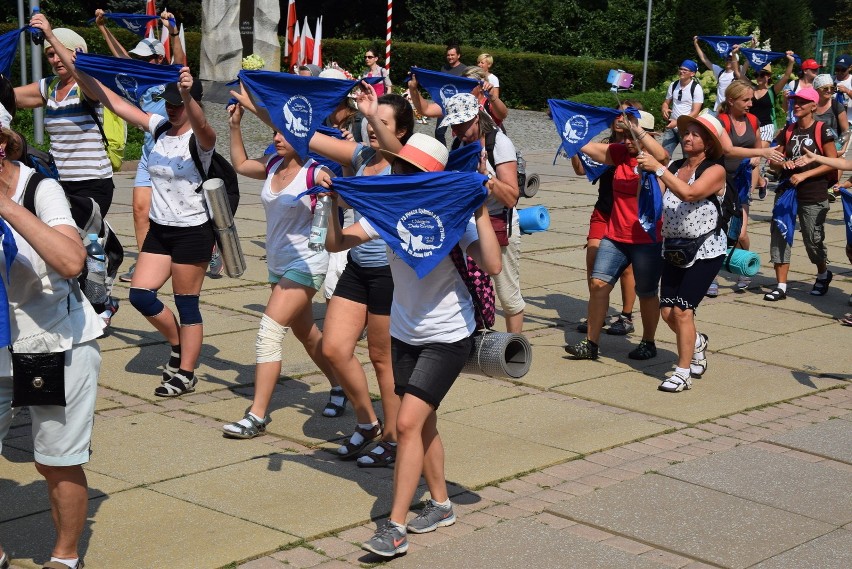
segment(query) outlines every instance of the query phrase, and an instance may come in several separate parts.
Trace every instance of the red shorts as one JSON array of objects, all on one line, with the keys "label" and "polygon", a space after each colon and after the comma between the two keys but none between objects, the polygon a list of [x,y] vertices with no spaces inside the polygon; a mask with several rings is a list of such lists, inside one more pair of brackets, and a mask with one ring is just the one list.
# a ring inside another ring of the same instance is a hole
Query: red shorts
[{"label": "red shorts", "polygon": [[605,215],[596,208],[594,208],[590,220],[589,232],[586,240],[594,239],[598,240],[602,239],[605,235],[609,219],[609,215]]}]

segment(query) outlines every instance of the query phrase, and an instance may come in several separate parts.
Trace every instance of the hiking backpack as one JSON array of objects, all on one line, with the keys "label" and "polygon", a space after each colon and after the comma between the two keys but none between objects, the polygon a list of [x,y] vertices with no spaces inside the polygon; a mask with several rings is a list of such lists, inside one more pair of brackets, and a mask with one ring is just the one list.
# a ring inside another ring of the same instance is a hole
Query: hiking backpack
[{"label": "hiking backpack", "polygon": [[[84,242],[88,234],[98,234],[98,240],[105,252],[107,268],[105,282],[99,282],[89,275],[86,264],[78,278],[80,287],[86,297],[91,300],[96,290],[106,288],[108,294],[111,293],[113,284],[124,257],[123,248],[111,226],[102,218],[99,206],[92,198],[66,194],[73,219]],[[23,198],[23,206],[36,216],[35,197],[38,185],[48,177],[38,172],[34,172],[30,177],[26,185]],[[92,303],[97,312],[102,312],[105,308],[103,304]]]},{"label": "hiking backpack", "polygon": [[[208,171],[204,171],[198,152],[195,134],[190,136],[189,148],[192,160],[202,179],[202,183],[209,179],[218,178],[223,180],[232,215],[236,213],[240,199],[239,183],[236,171],[227,159],[214,150]],[[153,137],[155,141],[173,127],[167,120],[155,130]],[[201,193],[201,184],[195,191]]]},{"label": "hiking backpack", "polygon": [[[821,121],[815,121],[814,128],[814,139],[819,154],[825,156],[822,137],[822,127],[824,123]],[[795,122],[787,125],[784,130],[784,148],[786,152],[786,147],[789,142],[796,123]],[[831,185],[837,183],[839,179],[837,170],[834,169],[826,175],[828,180]]]},{"label": "hiking backpack", "polygon": [[[695,90],[699,85],[697,80],[694,77],[691,81],[690,90],[690,96],[695,103]],[[672,100],[674,99],[675,93],[675,88],[679,85],[679,80],[676,80],[671,83],[670,88],[672,95]],[[702,94],[703,92],[703,86],[702,88]],[[680,90],[683,91],[683,89]]]},{"label": "hiking backpack", "polygon": [[22,144],[21,162],[43,176],[57,180],[59,179],[59,174],[53,157],[50,153],[43,151],[36,147],[30,146],[25,137],[21,134],[16,132]]},{"label": "hiking backpack", "polygon": [[[78,94],[81,105],[96,125],[102,138],[107,155],[113,172],[120,171],[123,161],[127,138],[127,123],[107,107],[103,106],[103,121],[99,116],[95,107],[83,94],[78,85]],[[60,79],[56,75],[47,86],[44,95],[46,100],[55,93]]]}]

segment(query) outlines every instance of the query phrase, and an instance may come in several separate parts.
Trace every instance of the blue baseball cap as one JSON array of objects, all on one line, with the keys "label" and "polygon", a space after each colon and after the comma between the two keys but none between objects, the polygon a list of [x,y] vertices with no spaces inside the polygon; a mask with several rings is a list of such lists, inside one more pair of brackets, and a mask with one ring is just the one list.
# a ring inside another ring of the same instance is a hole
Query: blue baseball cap
[{"label": "blue baseball cap", "polygon": [[844,54],[837,58],[835,62],[835,67],[838,68],[846,69],[852,66],[852,56]]},{"label": "blue baseball cap", "polygon": [[692,72],[697,72],[698,68],[698,64],[693,60],[687,59],[680,64],[679,68],[683,68],[687,69]]}]

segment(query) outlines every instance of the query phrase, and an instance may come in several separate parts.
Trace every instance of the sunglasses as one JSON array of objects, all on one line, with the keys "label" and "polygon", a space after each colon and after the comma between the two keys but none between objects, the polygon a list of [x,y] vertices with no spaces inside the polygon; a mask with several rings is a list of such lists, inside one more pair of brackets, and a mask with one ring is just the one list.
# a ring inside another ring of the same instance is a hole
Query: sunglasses
[{"label": "sunglasses", "polygon": [[823,87],[818,89],[819,92],[830,93],[834,92],[836,90],[832,87]]},{"label": "sunglasses", "polygon": [[812,103],[812,101],[808,100],[798,99],[794,99],[793,106],[803,107],[804,106]]},{"label": "sunglasses", "polygon": [[365,59],[376,59],[377,57],[378,56],[370,55],[365,55]]}]

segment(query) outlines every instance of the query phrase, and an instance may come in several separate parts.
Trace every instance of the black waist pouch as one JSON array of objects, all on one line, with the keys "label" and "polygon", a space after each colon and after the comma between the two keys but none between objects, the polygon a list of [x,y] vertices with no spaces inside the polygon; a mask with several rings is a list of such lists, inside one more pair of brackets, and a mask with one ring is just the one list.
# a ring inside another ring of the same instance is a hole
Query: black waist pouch
[{"label": "black waist pouch", "polygon": [[66,407],[64,374],[65,362],[65,352],[41,353],[18,353],[12,352],[13,396],[12,407],[55,405]]}]

